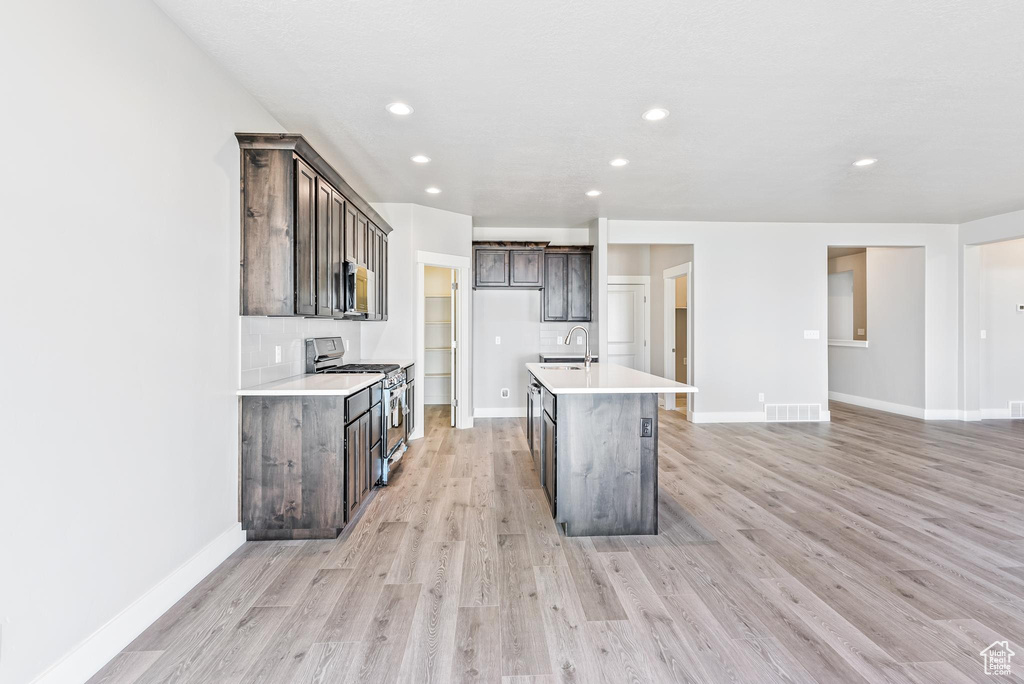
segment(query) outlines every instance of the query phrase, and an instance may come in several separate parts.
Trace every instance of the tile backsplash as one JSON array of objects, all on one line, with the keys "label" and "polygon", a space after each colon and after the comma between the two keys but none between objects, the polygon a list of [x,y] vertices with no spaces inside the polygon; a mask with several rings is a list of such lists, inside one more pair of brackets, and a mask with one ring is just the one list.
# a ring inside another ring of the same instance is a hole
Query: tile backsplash
[{"label": "tile backsplash", "polygon": [[[583,337],[582,333],[575,333],[570,345],[562,344],[568,331],[576,325],[580,325],[590,331],[591,323],[575,323],[543,322],[540,328],[540,353],[553,353],[571,355],[581,355],[585,353],[586,347],[585,343],[576,344],[576,336]],[[591,330],[590,346],[592,354],[597,355],[597,342],[596,337]]]},{"label": "tile backsplash", "polygon": [[[275,318],[242,316],[240,320],[240,387],[244,388],[304,373],[305,357],[304,340],[311,337],[337,336],[347,340],[350,345],[345,357],[357,360],[360,356],[359,322],[305,318]],[[276,361],[276,347],[281,347],[281,361]]]}]

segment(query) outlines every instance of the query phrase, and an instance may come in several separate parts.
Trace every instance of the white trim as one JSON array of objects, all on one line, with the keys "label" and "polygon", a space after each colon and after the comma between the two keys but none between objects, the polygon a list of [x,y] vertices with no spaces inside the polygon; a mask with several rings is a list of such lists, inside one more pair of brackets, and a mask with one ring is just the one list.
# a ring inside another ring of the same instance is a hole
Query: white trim
[{"label": "white trim", "polygon": [[475,418],[493,418],[516,417],[526,417],[528,408],[524,406],[525,407],[496,408],[475,408],[474,415]]},{"label": "white trim", "polygon": [[197,553],[73,648],[57,662],[34,679],[32,684],[76,684],[89,679],[244,543],[245,534],[236,522],[219,535]]},{"label": "white trim", "polygon": [[[830,391],[828,395],[830,400],[876,410],[922,419],[926,418],[926,410],[922,408],[853,395]],[[959,411],[955,412],[959,418]]]},{"label": "white trim", "polygon": [[416,429],[409,439],[418,439],[424,436],[424,412],[425,384],[423,380],[425,367],[425,303],[424,299],[425,285],[425,266],[429,265],[457,270],[458,289],[455,303],[460,313],[456,334],[460,342],[456,350],[456,366],[458,408],[456,412],[456,427],[460,429],[473,428],[473,416],[470,399],[471,373],[470,359],[472,355],[471,322],[471,271],[472,261],[471,257],[418,250],[415,256],[415,349],[418,389],[414,406]]},{"label": "white trim", "polygon": [[651,333],[651,281],[650,276],[640,275],[609,275],[607,279],[607,285],[634,285],[639,284],[644,287],[644,295],[645,299],[644,304],[644,333],[645,337],[644,354],[644,366],[643,371],[649,373],[650,369]]},{"label": "white trim", "polygon": [[829,339],[828,342],[828,346],[842,347],[865,348],[869,348],[869,342],[866,340],[851,340]]},{"label": "white trim", "polygon": [[981,410],[971,410],[969,411],[959,411],[959,416],[960,420],[967,422],[974,422],[982,420]]},{"label": "white trim", "polygon": [[690,412],[691,421],[694,423],[765,423],[765,415],[763,411],[754,411],[752,412]]},{"label": "white trim", "polygon": [[963,420],[962,412],[957,409],[926,409],[925,412],[924,419],[929,421],[938,420],[952,421]]},{"label": "white trim", "polygon": [[992,420],[1011,419],[1011,411],[1008,407],[1004,409],[982,409],[979,411],[981,420]]},{"label": "white trim", "polygon": [[[669,326],[671,320],[674,324],[675,299],[675,280],[683,276],[688,276],[687,289],[687,351],[688,355],[686,384],[693,385],[692,378],[693,341],[692,324],[693,296],[692,261],[663,270],[664,295],[663,308],[663,345],[664,355],[663,376],[669,379],[675,380],[674,371],[669,378],[669,369],[675,370],[675,330],[674,325]],[[666,398],[666,408],[671,411],[676,409],[675,395]],[[689,397],[687,403],[687,417],[692,423],[693,419],[693,413]]]}]

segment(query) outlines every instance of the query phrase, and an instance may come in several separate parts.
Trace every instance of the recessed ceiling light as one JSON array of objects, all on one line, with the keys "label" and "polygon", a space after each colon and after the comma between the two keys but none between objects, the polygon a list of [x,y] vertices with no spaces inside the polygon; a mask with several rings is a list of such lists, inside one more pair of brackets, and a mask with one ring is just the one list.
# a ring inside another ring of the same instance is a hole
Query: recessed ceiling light
[{"label": "recessed ceiling light", "polygon": [[425,164],[431,162],[430,158],[424,155],[416,155],[410,158],[412,161],[418,164]]},{"label": "recessed ceiling light", "polygon": [[874,158],[864,158],[854,162],[853,165],[857,167],[862,167],[869,166],[875,164],[878,160]]},{"label": "recessed ceiling light", "polygon": [[659,108],[654,108],[644,112],[642,116],[643,119],[649,121],[659,121],[664,119],[669,115],[669,111],[667,109]]},{"label": "recessed ceiling light", "polygon": [[405,116],[410,114],[413,112],[413,108],[407,104],[400,102],[393,102],[395,103],[388,104],[386,108],[390,113],[401,116]]},{"label": "recessed ceiling light", "polygon": [[430,194],[439,194],[442,192],[439,188],[431,186],[431,187],[426,188],[425,191]]},{"label": "recessed ceiling light", "polygon": [[586,192],[587,197],[596,197],[601,195],[602,194],[600,190],[593,189]]},{"label": "recessed ceiling light", "polygon": [[621,167],[629,164],[629,160],[624,158],[615,158],[610,161],[610,165],[617,167]]}]

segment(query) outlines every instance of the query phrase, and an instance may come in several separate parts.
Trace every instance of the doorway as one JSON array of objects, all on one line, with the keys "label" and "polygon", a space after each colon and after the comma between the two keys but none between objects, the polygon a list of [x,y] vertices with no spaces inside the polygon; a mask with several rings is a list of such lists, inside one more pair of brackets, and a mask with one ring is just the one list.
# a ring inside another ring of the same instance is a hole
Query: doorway
[{"label": "doorway", "polygon": [[440,413],[447,413],[450,426],[455,426],[455,406],[457,371],[455,352],[457,345],[457,290],[457,275],[455,269],[426,265],[424,273],[424,363],[422,375],[424,405],[444,407]]},{"label": "doorway", "polygon": [[[663,270],[664,288],[664,348],[665,352],[664,365],[664,378],[692,385],[693,371],[692,367],[693,331],[692,319],[693,311],[693,286],[692,261]],[[669,410],[684,410],[688,419],[692,420],[693,407],[693,395],[670,395],[664,395],[665,408]]]},{"label": "doorway", "polygon": [[607,362],[628,367],[645,372],[649,372],[650,364],[650,294],[650,276],[609,276],[607,293],[609,322],[607,329],[608,333]]},{"label": "doorway", "polygon": [[469,257],[420,251],[416,255],[416,316],[414,332],[416,353],[414,379],[410,383],[412,422],[411,438],[422,438],[426,405],[442,410],[449,424],[460,429],[473,427],[471,404],[468,360],[471,354],[469,323],[471,316],[469,288],[463,284],[470,283],[471,261]]}]

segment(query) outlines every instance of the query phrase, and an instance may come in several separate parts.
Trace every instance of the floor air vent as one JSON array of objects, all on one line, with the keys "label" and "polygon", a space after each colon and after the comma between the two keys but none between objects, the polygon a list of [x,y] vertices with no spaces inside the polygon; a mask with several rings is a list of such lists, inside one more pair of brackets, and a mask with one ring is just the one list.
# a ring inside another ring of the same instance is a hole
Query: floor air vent
[{"label": "floor air vent", "polygon": [[821,412],[821,408],[820,404],[765,404],[765,418],[766,422],[815,422],[820,420]]},{"label": "floor air vent", "polygon": [[1024,401],[1009,401],[1010,417],[1012,419],[1024,419]]}]

